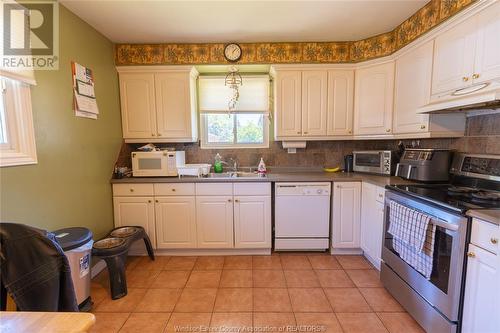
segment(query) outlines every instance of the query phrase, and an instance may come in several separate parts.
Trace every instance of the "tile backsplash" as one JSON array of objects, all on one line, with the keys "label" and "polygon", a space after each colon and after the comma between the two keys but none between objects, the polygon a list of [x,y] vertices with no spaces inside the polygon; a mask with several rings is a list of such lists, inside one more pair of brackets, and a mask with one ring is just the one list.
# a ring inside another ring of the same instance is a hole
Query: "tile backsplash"
[{"label": "tile backsplash", "polygon": [[[282,146],[281,142],[270,142],[270,147],[265,149],[201,149],[198,143],[159,144],[160,147],[169,147],[186,151],[186,163],[212,163],[217,151],[225,159],[233,158],[238,160],[240,166],[256,166],[262,156],[267,165],[285,167],[342,166],[344,155],[349,154],[354,150],[396,150],[399,141],[403,141],[406,146],[419,141],[421,148],[448,148],[463,152],[489,154],[500,154],[500,113],[476,116],[467,118],[466,136],[459,138],[423,139],[419,140],[364,140],[358,141],[351,140],[341,141],[309,141],[305,149],[297,149],[297,153],[289,154]],[[124,144],[117,162],[119,166],[130,166],[130,152],[143,144]]]}]

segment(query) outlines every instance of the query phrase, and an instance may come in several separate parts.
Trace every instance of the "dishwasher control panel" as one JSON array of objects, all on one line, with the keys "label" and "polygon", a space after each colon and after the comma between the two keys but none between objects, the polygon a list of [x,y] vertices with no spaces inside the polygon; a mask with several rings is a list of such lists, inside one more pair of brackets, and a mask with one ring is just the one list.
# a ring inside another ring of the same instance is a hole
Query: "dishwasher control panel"
[{"label": "dishwasher control panel", "polygon": [[331,191],[331,183],[323,182],[311,183],[275,183],[275,196],[296,195],[314,196],[317,195],[330,195]]}]

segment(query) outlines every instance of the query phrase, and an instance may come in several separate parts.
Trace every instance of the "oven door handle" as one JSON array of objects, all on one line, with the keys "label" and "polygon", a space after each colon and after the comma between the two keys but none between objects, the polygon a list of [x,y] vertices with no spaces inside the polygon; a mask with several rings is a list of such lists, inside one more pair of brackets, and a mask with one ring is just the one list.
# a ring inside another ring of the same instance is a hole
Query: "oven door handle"
[{"label": "oven door handle", "polygon": [[435,224],[433,225],[439,226],[445,229],[453,231],[458,231],[459,227],[458,225],[445,222],[441,220],[432,219],[430,223]]}]

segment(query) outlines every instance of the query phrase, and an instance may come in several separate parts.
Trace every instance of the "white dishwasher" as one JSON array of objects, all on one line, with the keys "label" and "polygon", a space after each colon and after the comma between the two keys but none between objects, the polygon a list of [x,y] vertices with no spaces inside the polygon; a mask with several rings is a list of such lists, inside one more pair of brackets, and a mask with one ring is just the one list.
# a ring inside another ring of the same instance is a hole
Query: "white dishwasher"
[{"label": "white dishwasher", "polygon": [[330,203],[331,183],[327,182],[318,182],[302,183],[275,183],[275,239],[274,250],[324,250],[329,248]]}]

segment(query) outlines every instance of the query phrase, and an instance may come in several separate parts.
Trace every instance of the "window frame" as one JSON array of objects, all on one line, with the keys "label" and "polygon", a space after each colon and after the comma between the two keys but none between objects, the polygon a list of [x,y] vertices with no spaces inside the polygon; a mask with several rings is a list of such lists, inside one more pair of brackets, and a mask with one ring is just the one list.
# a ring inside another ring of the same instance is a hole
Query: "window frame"
[{"label": "window frame", "polygon": [[30,84],[22,81],[14,79],[6,75],[0,75],[0,90],[4,111],[7,135],[7,143],[0,143],[0,167],[5,167],[23,165],[37,164],[37,158],[31,99]]},{"label": "window frame", "polygon": [[[263,77],[267,78],[269,82],[267,87],[269,91],[267,98],[267,110],[235,110],[230,113],[227,111],[210,109],[204,110],[201,109],[201,103],[198,103],[198,111],[200,134],[200,149],[229,149],[252,148],[270,148],[270,129],[271,123],[270,119],[271,99],[271,77],[267,74],[242,74],[243,82],[248,78]],[[263,143],[237,143],[237,119],[239,114],[256,114],[263,116]],[[228,115],[229,114],[234,115],[233,126],[233,142],[229,143],[212,143],[208,142],[208,124],[206,115],[214,115],[216,114]],[[213,78],[224,78],[224,75],[209,75]],[[198,86],[198,97],[199,95],[199,83]]]}]

